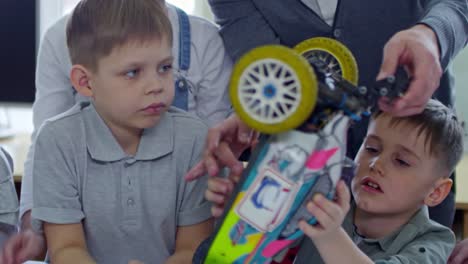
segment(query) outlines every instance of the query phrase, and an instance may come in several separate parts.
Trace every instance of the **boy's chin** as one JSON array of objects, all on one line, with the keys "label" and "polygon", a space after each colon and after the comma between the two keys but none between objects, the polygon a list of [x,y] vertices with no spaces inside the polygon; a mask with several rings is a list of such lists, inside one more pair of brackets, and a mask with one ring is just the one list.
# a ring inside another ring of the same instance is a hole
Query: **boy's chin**
[{"label": "boy's chin", "polygon": [[143,123],[138,126],[138,128],[143,129],[148,129],[153,127],[157,125],[159,123],[158,121],[160,120],[153,122],[149,122]]},{"label": "boy's chin", "polygon": [[362,211],[369,213],[381,213],[386,210],[387,205],[383,204],[377,200],[369,197],[364,197],[360,199],[355,199],[355,203],[357,208]]},{"label": "boy's chin", "polygon": [[145,120],[140,120],[142,121],[138,122],[137,127],[141,129],[145,129],[150,128],[155,126],[160,122],[161,118],[161,116],[154,116],[150,118],[146,118]]}]

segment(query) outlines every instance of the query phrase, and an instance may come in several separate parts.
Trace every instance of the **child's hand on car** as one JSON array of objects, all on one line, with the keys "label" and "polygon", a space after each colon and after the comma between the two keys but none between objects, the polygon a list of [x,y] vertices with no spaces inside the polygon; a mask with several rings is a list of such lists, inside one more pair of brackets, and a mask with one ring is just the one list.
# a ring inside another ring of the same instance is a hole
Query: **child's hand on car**
[{"label": "child's hand on car", "polygon": [[211,210],[213,217],[220,217],[224,210],[226,203],[229,199],[233,191],[235,186],[239,180],[240,176],[236,174],[232,174],[225,178],[217,177],[209,177],[208,182],[208,187],[205,193],[205,198],[209,201],[213,203]]},{"label": "child's hand on car", "polygon": [[315,241],[333,239],[340,229],[342,223],[350,207],[350,193],[344,181],[340,180],[337,185],[336,190],[336,197],[334,201],[328,199],[321,194],[317,194],[313,198],[307,205],[307,209],[317,220],[317,225],[311,225],[304,221],[299,222],[299,228],[310,238]]}]

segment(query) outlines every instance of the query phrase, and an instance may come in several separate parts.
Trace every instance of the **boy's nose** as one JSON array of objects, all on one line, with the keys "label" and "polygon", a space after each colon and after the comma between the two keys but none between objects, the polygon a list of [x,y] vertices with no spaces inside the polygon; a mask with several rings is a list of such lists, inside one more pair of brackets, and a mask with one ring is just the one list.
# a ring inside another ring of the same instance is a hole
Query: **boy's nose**
[{"label": "boy's nose", "polygon": [[156,77],[152,79],[151,82],[148,83],[146,87],[146,93],[148,94],[152,93],[157,94],[162,92],[164,88],[162,80],[158,77]]},{"label": "boy's nose", "polygon": [[375,172],[381,176],[385,175],[384,174],[384,168],[382,160],[382,157],[374,157],[370,162],[370,169]]}]

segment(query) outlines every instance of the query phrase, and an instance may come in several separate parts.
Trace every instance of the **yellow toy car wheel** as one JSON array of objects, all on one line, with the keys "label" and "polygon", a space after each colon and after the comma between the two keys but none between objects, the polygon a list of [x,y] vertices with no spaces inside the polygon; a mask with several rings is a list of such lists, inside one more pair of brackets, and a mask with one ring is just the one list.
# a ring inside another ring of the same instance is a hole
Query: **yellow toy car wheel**
[{"label": "yellow toy car wheel", "polygon": [[317,97],[317,83],[315,74],[308,61],[292,49],[274,44],[253,49],[242,57],[234,67],[230,83],[230,95],[233,107],[241,119],[252,128],[263,133],[274,134],[296,128],[306,120],[314,109]]},{"label": "yellow toy car wheel", "polygon": [[355,85],[358,83],[358,69],[356,61],[350,50],[348,48],[338,41],[330,38],[320,37],[316,37],[301,42],[294,47],[294,50],[298,52],[310,62],[317,60],[323,62],[326,74],[338,74],[348,81]]}]

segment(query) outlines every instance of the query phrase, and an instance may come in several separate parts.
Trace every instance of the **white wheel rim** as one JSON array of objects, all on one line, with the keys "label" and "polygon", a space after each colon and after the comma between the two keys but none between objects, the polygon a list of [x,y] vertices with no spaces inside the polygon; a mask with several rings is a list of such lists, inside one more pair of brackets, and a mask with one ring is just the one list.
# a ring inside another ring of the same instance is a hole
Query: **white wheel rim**
[{"label": "white wheel rim", "polygon": [[276,124],[285,120],[289,117],[297,110],[301,97],[301,89],[299,79],[295,71],[287,64],[279,60],[269,58],[258,60],[249,65],[242,73],[239,81],[238,96],[241,106],[250,117],[265,124]]},{"label": "white wheel rim", "polygon": [[341,66],[338,61],[333,55],[326,51],[317,49],[318,50],[310,50],[304,53],[303,55],[310,63],[314,60],[318,60],[324,63],[326,65],[325,66],[322,70],[328,75],[333,75],[342,76],[342,70]]}]

